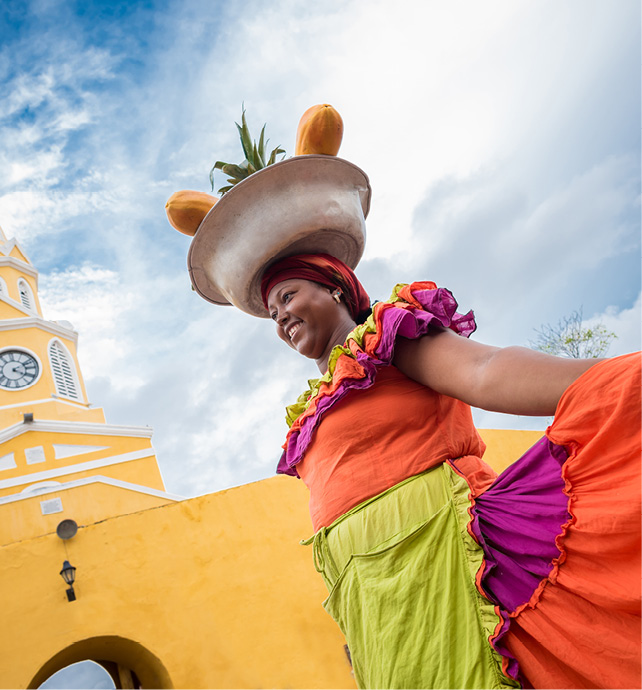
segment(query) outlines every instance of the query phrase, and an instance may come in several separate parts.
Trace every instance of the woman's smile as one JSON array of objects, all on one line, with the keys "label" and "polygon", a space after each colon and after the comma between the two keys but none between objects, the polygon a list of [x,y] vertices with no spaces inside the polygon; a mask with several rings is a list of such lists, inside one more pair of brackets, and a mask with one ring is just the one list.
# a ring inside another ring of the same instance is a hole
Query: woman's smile
[{"label": "woman's smile", "polygon": [[275,321],[279,337],[291,347],[304,356],[315,360],[320,369],[325,372],[329,355],[333,347],[343,343],[347,335],[356,325],[351,318],[345,303],[334,298],[331,290],[311,281],[300,279],[287,279],[274,286],[267,297],[268,308],[271,318]]},{"label": "woman's smile", "polygon": [[303,325],[301,321],[297,321],[286,329],[286,332],[291,341],[293,337],[298,331],[301,327]]}]

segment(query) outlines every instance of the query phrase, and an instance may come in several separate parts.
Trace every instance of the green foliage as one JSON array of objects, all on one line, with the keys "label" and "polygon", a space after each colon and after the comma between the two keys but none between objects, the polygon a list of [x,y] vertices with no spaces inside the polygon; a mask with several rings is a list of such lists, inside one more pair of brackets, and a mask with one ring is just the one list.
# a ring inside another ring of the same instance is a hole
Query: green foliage
[{"label": "green foliage", "polygon": [[212,189],[214,191],[214,170],[220,170],[228,177],[227,181],[229,185],[220,188],[217,192],[222,195],[229,191],[233,186],[253,173],[276,162],[276,157],[280,154],[285,154],[284,150],[277,146],[266,160],[266,148],[269,140],[265,140],[265,123],[261,131],[258,145],[252,138],[246,120],[244,107],[242,107],[242,124],[235,123],[239,134],[245,159],[238,165],[217,161],[210,171],[209,176]]},{"label": "green foliage", "polygon": [[591,326],[583,326],[582,308],[560,320],[556,326],[546,325],[534,330],[538,336],[536,340],[529,343],[532,348],[553,355],[574,358],[599,358],[605,356],[613,339],[617,338],[616,334],[610,331],[601,323]]}]

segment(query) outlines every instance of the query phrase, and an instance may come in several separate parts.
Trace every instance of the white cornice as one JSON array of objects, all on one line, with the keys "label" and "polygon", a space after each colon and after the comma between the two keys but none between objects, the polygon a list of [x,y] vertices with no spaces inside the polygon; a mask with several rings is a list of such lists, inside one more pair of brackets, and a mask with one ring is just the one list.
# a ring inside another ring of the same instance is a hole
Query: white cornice
[{"label": "white cornice", "polygon": [[101,409],[99,408],[92,408],[91,403],[85,403],[77,402],[62,398],[52,394],[53,395],[49,398],[25,401],[6,405],[0,405],[0,411],[16,407],[26,408],[25,407],[55,402],[65,404],[73,407],[77,409],[86,410],[87,408],[96,409]]},{"label": "white cornice", "polygon": [[10,479],[0,480],[0,490],[22,485],[35,483],[53,479],[59,477],[80,472],[84,472],[117,464],[150,457],[155,457],[155,453],[153,449],[145,449],[76,464],[33,473],[24,474]]},{"label": "white cornice", "polygon": [[0,505],[6,504],[54,493],[59,493],[76,487],[94,484],[105,484],[120,488],[161,498],[171,501],[181,501],[186,499],[182,496],[140,485],[115,479],[101,475],[94,475],[94,476],[62,483],[55,486],[40,489],[30,494],[26,488],[27,493],[14,494],[0,498]]},{"label": "white cornice", "polygon": [[25,318],[11,319],[7,319],[0,321],[0,331],[5,331],[17,329],[34,328],[39,328],[59,337],[67,338],[77,345],[78,339],[78,334],[75,330],[64,327],[57,323],[43,319],[42,317],[32,315]]},{"label": "white cornice", "polygon": [[[5,266],[10,266],[33,277],[36,281],[36,286],[38,279],[38,272],[32,265],[14,257],[5,255],[6,256],[0,256],[0,267]],[[5,253],[6,244],[2,247],[0,247],[0,252]],[[22,252],[22,248],[16,243],[15,244]],[[14,247],[10,246],[8,252]],[[11,240],[9,244],[16,241]]]},{"label": "white cornice", "polygon": [[0,434],[0,445],[24,433],[31,431],[53,433],[131,437],[146,438],[151,438],[153,434],[152,427],[139,427],[83,422],[46,420],[35,420],[31,422],[21,422],[4,429]]}]

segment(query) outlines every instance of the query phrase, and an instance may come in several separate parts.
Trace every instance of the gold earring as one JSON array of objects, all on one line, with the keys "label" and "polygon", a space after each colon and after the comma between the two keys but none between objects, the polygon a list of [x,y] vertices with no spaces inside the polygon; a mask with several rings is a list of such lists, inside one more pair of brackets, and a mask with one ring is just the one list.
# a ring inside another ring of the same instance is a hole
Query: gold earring
[{"label": "gold earring", "polygon": [[341,300],[340,297],[341,293],[342,292],[338,291],[332,294],[337,303],[340,304]]}]

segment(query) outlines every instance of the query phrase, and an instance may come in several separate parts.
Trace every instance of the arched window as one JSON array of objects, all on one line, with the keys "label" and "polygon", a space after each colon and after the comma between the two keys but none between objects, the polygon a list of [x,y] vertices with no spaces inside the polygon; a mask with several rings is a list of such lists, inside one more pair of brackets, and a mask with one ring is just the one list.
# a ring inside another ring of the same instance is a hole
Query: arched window
[{"label": "arched window", "polygon": [[30,287],[26,281],[21,278],[18,282],[19,293],[20,295],[20,300],[24,308],[30,311],[34,311],[34,301],[32,292]]},{"label": "arched window", "polygon": [[80,389],[75,367],[73,360],[66,347],[58,340],[52,340],[49,345],[49,358],[56,389],[58,395],[76,400],[80,400]]}]

